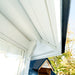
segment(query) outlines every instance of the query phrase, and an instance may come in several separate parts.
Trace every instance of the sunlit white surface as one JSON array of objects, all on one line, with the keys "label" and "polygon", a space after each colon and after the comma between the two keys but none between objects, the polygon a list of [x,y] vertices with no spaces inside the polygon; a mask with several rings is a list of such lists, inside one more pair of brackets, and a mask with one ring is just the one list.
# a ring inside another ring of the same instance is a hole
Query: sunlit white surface
[{"label": "sunlit white surface", "polygon": [[74,11],[75,5],[75,0],[71,0],[71,2],[70,12],[69,21],[69,28],[68,26],[69,30],[73,33],[69,35],[71,36],[68,36],[69,38],[74,39],[73,43],[72,52],[73,57],[75,58],[75,10]]},{"label": "sunlit white surface", "polygon": [[18,56],[13,55],[9,54],[11,55],[7,54],[5,54],[0,52],[0,75],[17,75],[18,69],[19,64],[20,60]]}]

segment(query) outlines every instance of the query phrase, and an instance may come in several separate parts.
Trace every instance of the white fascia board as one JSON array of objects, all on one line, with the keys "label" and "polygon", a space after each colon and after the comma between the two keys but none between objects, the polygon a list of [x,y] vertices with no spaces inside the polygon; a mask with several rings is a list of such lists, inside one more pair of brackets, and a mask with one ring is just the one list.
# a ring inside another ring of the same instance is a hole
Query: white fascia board
[{"label": "white fascia board", "polygon": [[34,51],[32,54],[31,58],[32,60],[36,59],[45,58],[53,56],[60,55],[61,54],[61,50],[59,50],[56,48],[52,46],[49,46],[51,45],[44,42],[40,43],[41,42],[38,42]]},{"label": "white fascia board", "polygon": [[54,0],[55,13],[56,17],[56,24],[57,34],[57,38],[54,38],[58,41],[57,44],[57,49],[59,52],[59,49],[62,54],[62,46],[61,48],[62,40],[62,31],[61,33],[62,29],[62,26],[61,28],[62,24],[62,0]]},{"label": "white fascia board", "polygon": [[34,60],[46,58],[50,57],[57,56],[61,55],[61,52],[57,51],[53,51],[55,52],[49,52],[42,54],[34,56],[31,57],[31,60]]},{"label": "white fascia board", "polygon": [[61,33],[62,20],[62,0],[54,0],[54,4],[55,10],[56,14],[55,12],[56,18],[56,23],[57,33],[58,43],[62,42],[61,41],[61,36],[62,38]]},{"label": "white fascia board", "polygon": [[60,13],[61,14],[60,10],[61,12],[60,7],[60,1],[58,0],[59,1],[53,0],[49,0],[45,1],[47,9],[49,10],[47,11],[49,15],[49,19],[51,23],[51,26],[53,34],[54,39],[57,47],[58,47],[58,43],[61,42],[61,33],[60,35],[61,29],[61,22],[60,24],[61,20],[61,19]]}]

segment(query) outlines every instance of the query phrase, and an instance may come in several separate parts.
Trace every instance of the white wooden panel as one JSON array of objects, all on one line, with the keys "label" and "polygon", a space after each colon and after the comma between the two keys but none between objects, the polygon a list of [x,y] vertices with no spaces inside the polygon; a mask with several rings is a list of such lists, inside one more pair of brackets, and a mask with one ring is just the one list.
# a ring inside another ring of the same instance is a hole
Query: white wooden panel
[{"label": "white wooden panel", "polygon": [[51,34],[53,34],[51,30],[50,25],[51,25],[49,20],[47,10],[45,5],[45,1],[43,0],[29,0],[31,1],[27,0],[20,0],[21,3],[28,14],[33,22],[38,31],[42,37],[45,41],[50,42],[50,44],[56,44],[54,42],[53,35]]},{"label": "white wooden panel", "polygon": [[[31,40],[32,39],[33,40],[38,38],[39,40],[40,36],[39,38],[38,34],[34,28],[30,20],[27,16],[27,15],[20,4],[18,0],[0,0],[0,11],[13,23],[23,34],[24,35],[28,38],[27,39]],[[36,35],[36,36],[35,37],[35,35]]]},{"label": "white wooden panel", "polygon": [[48,58],[49,57],[61,55],[60,49],[58,52],[58,50],[56,51],[48,52],[46,53],[33,56],[32,56],[31,60],[35,60],[39,59]]},{"label": "white wooden panel", "polygon": [[[0,33],[8,37],[8,39],[12,40],[23,46],[23,47],[28,48],[29,41],[15,28],[5,17],[0,14]],[[1,34],[0,36],[2,36]],[[4,38],[3,37],[3,39],[4,39]]]},{"label": "white wooden panel", "polygon": [[42,43],[38,42],[36,47],[32,55],[32,60],[38,59],[45,58],[52,56],[60,55],[61,54],[61,50],[57,50],[56,46],[55,49],[53,45],[53,47],[45,43]]},{"label": "white wooden panel", "polygon": [[[55,9],[54,4],[54,0],[46,0],[48,1],[45,0],[46,7],[48,14],[49,20],[51,24],[51,27],[50,25],[52,32],[54,41],[55,45],[56,45],[58,41],[57,41],[56,37],[57,39],[57,29],[55,28],[57,28],[56,24],[57,26],[56,21]],[[59,6],[59,8],[60,8],[60,7]]]},{"label": "white wooden panel", "polygon": [[[29,49],[25,52],[29,52],[27,54],[32,51],[31,50],[30,48],[32,48],[31,45],[32,43],[28,41],[34,41],[32,40],[36,41],[37,39],[37,45],[34,51],[33,50],[32,59],[46,58],[45,57],[53,56],[61,54],[61,47],[60,48],[59,44],[61,45],[61,32],[60,34],[61,30],[61,14],[60,10],[61,12],[60,2],[59,0],[55,1],[57,0],[0,0],[0,10],[1,14],[5,16],[8,20],[5,20],[5,18],[0,18],[1,23],[0,27],[1,27],[0,32],[7,36],[11,39],[13,39],[13,41],[15,41],[23,47],[25,47]],[[48,43],[38,42],[40,41],[44,40],[43,41],[47,42]],[[1,26],[2,24],[4,26]],[[3,21],[4,19],[4,23]],[[48,44],[49,42],[49,46]],[[42,39],[41,38],[42,36]]]}]

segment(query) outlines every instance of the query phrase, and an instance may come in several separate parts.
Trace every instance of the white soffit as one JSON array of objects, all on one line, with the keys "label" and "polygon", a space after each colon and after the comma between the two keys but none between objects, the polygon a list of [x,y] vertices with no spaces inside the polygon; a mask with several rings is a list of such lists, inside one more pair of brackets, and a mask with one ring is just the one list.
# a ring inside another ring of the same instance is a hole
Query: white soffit
[{"label": "white soffit", "polygon": [[[4,37],[13,41],[18,44],[20,45],[18,46],[21,46],[26,49],[28,48],[29,41],[15,28],[4,16],[0,14],[0,37],[4,39],[2,36],[6,36]],[[7,39],[7,41],[8,41],[8,40]]]},{"label": "white soffit", "polygon": [[[61,45],[61,11],[60,2],[61,4],[60,0],[32,0],[0,0],[0,14],[1,12],[0,17],[0,33],[8,37],[14,41],[22,47],[24,48],[22,49],[26,48],[30,50],[31,41],[38,41],[36,47],[34,52],[33,50],[32,59],[35,59],[47,57],[61,54],[61,47],[60,48],[59,44]],[[45,41],[44,43],[40,41]],[[28,50],[27,52],[29,52]]]},{"label": "white soffit", "polygon": [[37,59],[46,58],[53,56],[56,56],[61,54],[61,49],[57,49],[56,47],[50,46],[50,44],[43,42],[39,43],[41,42],[37,42],[37,44],[35,50],[33,51],[31,59],[33,60]]},{"label": "white soffit", "polygon": [[[61,38],[61,34],[60,33],[61,31],[60,24],[61,26],[60,21],[61,20],[60,13],[60,0],[57,1],[57,3],[55,0],[20,0],[21,4],[22,5],[24,9],[27,13],[33,22],[36,28],[40,34],[43,39],[44,40],[48,42],[53,45],[57,46],[58,44],[61,40],[60,41]],[[58,11],[55,10],[58,9]],[[55,1],[56,3],[55,5]],[[58,39],[59,37],[60,39]]]},{"label": "white soffit", "polygon": [[[18,30],[21,31],[24,36],[27,37],[28,40],[32,40],[36,39],[37,41],[37,38],[40,39],[40,36],[38,36],[39,34],[38,33],[33,26],[31,22],[27,16],[27,15],[24,11],[22,7],[19,2],[19,0],[0,0],[0,9],[1,13],[5,15],[14,25],[16,27],[17,27]],[[36,35],[36,36],[35,37],[35,35]]]},{"label": "white soffit", "polygon": [[[60,0],[56,1],[57,0],[20,0],[20,2],[22,6],[29,16],[34,24],[36,28],[40,34],[43,40],[44,40],[49,43],[55,47],[57,47],[56,51],[58,48],[61,52],[61,5],[60,7],[61,1]],[[42,51],[40,49],[40,51],[36,49],[33,53],[35,53],[33,55],[41,51],[43,53],[44,52],[46,51]],[[39,54],[41,55],[40,52]]]},{"label": "white soffit", "polygon": [[55,42],[53,38],[54,38],[53,35],[52,30],[50,26],[51,26],[51,24],[49,20],[47,9],[45,3],[45,1],[43,0],[29,0],[31,1],[27,0],[20,0],[21,3],[25,10],[28,14],[32,21],[33,21],[34,25],[40,34],[43,40],[47,41],[48,42],[53,45],[55,45],[55,43],[53,42]]}]

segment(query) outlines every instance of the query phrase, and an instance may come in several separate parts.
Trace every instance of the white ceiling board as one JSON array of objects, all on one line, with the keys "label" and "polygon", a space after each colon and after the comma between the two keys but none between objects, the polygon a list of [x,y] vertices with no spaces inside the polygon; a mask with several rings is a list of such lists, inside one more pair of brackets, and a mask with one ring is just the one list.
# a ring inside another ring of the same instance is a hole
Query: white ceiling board
[{"label": "white ceiling board", "polygon": [[34,51],[32,55],[32,57],[36,57],[40,55],[44,55],[43,54],[45,55],[46,53],[55,52],[56,49],[57,51],[57,49],[51,46],[46,43],[42,42],[40,42],[42,43],[38,42]]},{"label": "white ceiling board", "polygon": [[[25,13],[18,0],[0,0],[0,11],[13,23],[23,34],[24,35],[28,38],[26,39],[32,40],[37,39],[35,40],[39,39],[40,39],[40,38],[38,34],[33,26],[31,22],[27,16],[27,14]],[[36,36],[35,37],[35,35],[36,35]]]},{"label": "white ceiling board", "polygon": [[26,48],[28,48],[29,41],[15,28],[2,14],[0,14],[0,33],[4,34],[6,36],[10,39],[16,42]]},{"label": "white ceiling board", "polygon": [[[61,25],[61,9],[60,4],[61,6],[60,2],[61,4],[60,0],[0,0],[0,14],[1,12],[0,17],[0,36],[3,40],[3,38],[6,39],[7,37],[7,41],[9,41],[13,43],[18,47],[16,48],[20,47],[20,49],[24,49],[25,47],[26,53],[24,54],[29,55],[27,54],[31,55],[32,59],[46,58],[51,56],[55,56],[61,54]],[[9,48],[11,52],[12,51],[16,53],[18,50],[17,48],[16,52],[12,50],[14,49],[12,48],[13,47]],[[7,50],[9,46],[10,46],[9,44],[8,44]],[[3,46],[5,47],[4,49],[7,47]],[[32,53],[33,51],[33,55]]]},{"label": "white ceiling board", "polygon": [[41,32],[39,32],[41,29],[41,25],[40,27],[36,16],[33,10],[33,7],[32,9],[30,2],[32,1],[26,0],[20,0],[21,5],[27,13],[31,19],[34,25],[34,28],[35,26],[38,31],[40,35],[41,36],[44,34]]},{"label": "white ceiling board", "polygon": [[44,40],[50,42],[52,44],[54,44],[54,41],[52,33],[50,26],[50,24],[47,12],[44,0],[29,0],[31,1],[27,0],[20,0],[20,1],[24,8],[27,12],[34,24],[40,34]]},{"label": "white ceiling board", "polygon": [[[49,52],[51,51],[41,54],[37,55],[31,57],[31,60],[41,59],[50,57],[55,56],[61,55],[61,52],[56,50],[57,51],[53,51]],[[47,50],[47,49],[46,48],[46,50]]]}]

